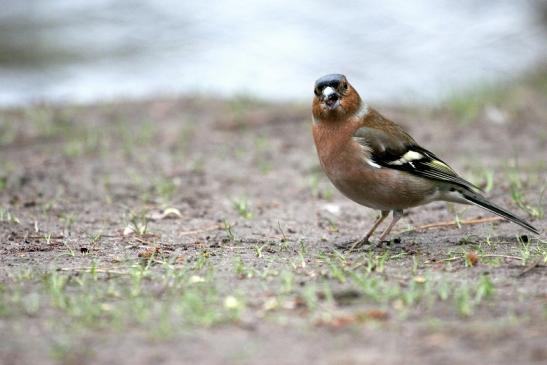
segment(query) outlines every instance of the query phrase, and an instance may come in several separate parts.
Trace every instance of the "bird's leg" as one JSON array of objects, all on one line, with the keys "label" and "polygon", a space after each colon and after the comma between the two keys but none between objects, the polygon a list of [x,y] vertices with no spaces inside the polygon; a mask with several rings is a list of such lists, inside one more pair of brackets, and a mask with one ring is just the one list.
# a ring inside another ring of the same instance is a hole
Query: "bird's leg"
[{"label": "bird's leg", "polygon": [[402,218],[403,214],[403,210],[394,210],[393,213],[393,218],[391,222],[384,232],[382,234],[380,237],[379,242],[383,242],[388,235],[395,224]]},{"label": "bird's leg", "polygon": [[377,228],[385,219],[389,214],[389,211],[381,211],[381,214],[377,219],[374,224],[366,235],[361,239],[353,243],[349,250],[349,251],[353,251],[356,248],[361,247],[368,243],[371,236]]}]

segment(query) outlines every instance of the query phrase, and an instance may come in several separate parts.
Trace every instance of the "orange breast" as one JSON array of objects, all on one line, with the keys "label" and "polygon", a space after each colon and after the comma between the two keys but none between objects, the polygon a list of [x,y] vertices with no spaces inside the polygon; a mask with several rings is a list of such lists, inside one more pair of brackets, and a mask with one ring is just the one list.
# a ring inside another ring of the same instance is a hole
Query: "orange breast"
[{"label": "orange breast", "polygon": [[365,160],[361,146],[351,138],[356,128],[349,123],[338,124],[315,123],[313,127],[313,135],[317,151],[322,168],[331,181],[344,195],[358,203],[376,209],[387,210],[408,208],[425,203],[435,195],[436,187],[427,180],[401,171],[386,168],[378,168],[368,165]]}]

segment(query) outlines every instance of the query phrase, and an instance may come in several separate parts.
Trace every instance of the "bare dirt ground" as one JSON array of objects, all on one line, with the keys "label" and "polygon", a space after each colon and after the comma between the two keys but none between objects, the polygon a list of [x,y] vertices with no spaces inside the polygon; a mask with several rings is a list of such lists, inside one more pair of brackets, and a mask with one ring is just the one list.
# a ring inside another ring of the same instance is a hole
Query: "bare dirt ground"
[{"label": "bare dirt ground", "polygon": [[[408,211],[395,230],[392,242],[370,252],[343,252],[335,249],[334,243],[362,236],[377,213],[353,203],[336,192],[320,171],[311,138],[309,106],[264,103],[241,99],[222,101],[197,98],[75,106],[42,106],[0,111],[0,364],[145,364],[401,364],[518,364],[547,363],[547,242],[544,235],[536,237],[505,221],[469,222],[492,217],[478,208],[437,203]],[[378,106],[383,113],[404,125],[417,140],[448,162],[465,177],[484,187],[491,199],[545,230],[547,168],[547,77],[542,72],[504,90],[461,97],[440,108]]]}]

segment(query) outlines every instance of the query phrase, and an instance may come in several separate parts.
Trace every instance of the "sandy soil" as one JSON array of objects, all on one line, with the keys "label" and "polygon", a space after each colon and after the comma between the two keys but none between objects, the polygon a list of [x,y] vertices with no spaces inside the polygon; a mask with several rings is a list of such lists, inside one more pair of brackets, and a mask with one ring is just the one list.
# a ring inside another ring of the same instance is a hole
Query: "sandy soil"
[{"label": "sandy soil", "polygon": [[[544,236],[533,237],[514,224],[500,221],[466,225],[466,220],[487,218],[491,215],[477,208],[436,203],[407,212],[389,244],[370,252],[346,253],[334,249],[335,242],[361,237],[377,213],[353,203],[337,193],[320,171],[311,138],[308,105],[271,104],[240,99],[225,101],[198,98],[76,106],[40,106],[0,112],[0,364],[60,363],[73,364],[153,363],[234,364],[388,364],[547,363],[547,244]],[[452,164],[462,175],[484,187],[492,200],[526,218],[544,231],[546,202],[547,110],[545,82],[538,84],[528,82],[474,108],[473,100],[442,108],[377,106],[383,113],[404,125],[418,141]],[[427,228],[427,224],[457,221],[461,223]]]}]

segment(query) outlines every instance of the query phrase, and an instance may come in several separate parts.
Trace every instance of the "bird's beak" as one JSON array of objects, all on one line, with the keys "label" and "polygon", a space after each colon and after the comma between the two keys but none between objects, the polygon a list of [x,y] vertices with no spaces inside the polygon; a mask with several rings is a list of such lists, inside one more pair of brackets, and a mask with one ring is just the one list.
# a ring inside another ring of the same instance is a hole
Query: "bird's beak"
[{"label": "bird's beak", "polygon": [[337,108],[340,103],[340,97],[338,93],[333,88],[329,86],[329,87],[324,88],[322,94],[322,100],[330,111],[334,109]]}]

